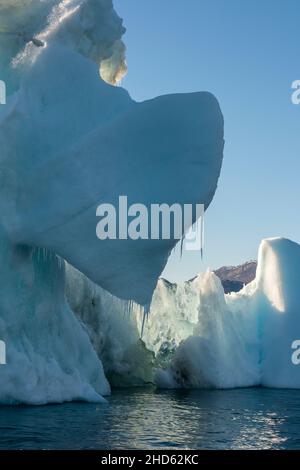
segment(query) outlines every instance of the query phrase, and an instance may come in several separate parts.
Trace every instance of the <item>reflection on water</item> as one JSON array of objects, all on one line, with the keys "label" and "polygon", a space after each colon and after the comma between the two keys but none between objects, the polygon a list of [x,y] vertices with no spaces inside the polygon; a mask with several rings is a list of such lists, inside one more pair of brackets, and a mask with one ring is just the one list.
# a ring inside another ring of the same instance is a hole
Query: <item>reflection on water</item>
[{"label": "reflection on water", "polygon": [[173,448],[198,449],[300,449],[300,391],[289,390],[246,389],[223,391],[157,391],[141,389],[114,390],[106,405],[99,405],[80,403],[41,407],[0,407],[0,449],[161,449]]}]

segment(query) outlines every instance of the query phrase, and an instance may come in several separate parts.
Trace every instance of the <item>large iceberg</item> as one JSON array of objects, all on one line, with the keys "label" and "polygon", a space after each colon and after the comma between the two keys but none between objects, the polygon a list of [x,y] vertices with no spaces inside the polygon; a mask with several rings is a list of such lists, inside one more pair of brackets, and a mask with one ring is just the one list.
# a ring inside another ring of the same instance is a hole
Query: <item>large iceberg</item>
[{"label": "large iceberg", "polygon": [[160,275],[177,240],[99,240],[96,236],[96,207],[102,203],[117,203],[118,196],[126,194],[130,203],[142,203],[148,207],[152,203],[204,204],[206,209],[213,198],[221,168],[223,152],[223,119],[217,100],[209,93],[195,93],[164,96],[140,103],[135,102],[123,88],[113,86],[124,74],[126,67],[122,36],[125,30],[110,0],[0,0],[0,79],[7,81],[7,104],[0,107],[0,258],[0,339],[7,343],[7,365],[0,367],[0,403],[45,403],[76,399],[98,400],[110,391],[101,363],[89,338],[87,329],[73,314],[66,302],[64,294],[64,259],[101,287],[121,298],[148,305]]},{"label": "large iceberg", "polygon": [[100,78],[98,69],[106,77],[110,77],[110,66],[120,74],[124,67],[123,56],[117,53],[124,28],[113,10],[111,0],[66,0],[53,7],[46,27],[32,38],[44,42],[45,47],[38,47],[31,41],[14,57],[14,69],[20,76],[17,91],[8,97],[8,104],[0,117],[1,171],[4,183],[1,188],[1,218],[10,239],[15,244],[43,247],[57,253],[99,285],[119,297],[134,300],[143,305],[149,304],[158,278],[177,240],[99,240],[96,236],[96,208],[103,203],[110,203],[117,207],[119,195],[127,195],[129,204],[140,203],[147,207],[155,203],[204,204],[207,208],[213,197],[221,169],[223,149],[223,119],[217,100],[209,93],[194,93],[163,96],[140,103],[134,102],[123,88],[110,86]]},{"label": "large iceberg", "polygon": [[289,388],[300,388],[300,372],[292,357],[295,352],[295,343],[300,345],[299,287],[300,277],[300,246],[292,241],[280,238],[262,240],[259,250],[256,278],[238,293],[225,294],[219,278],[212,272],[208,271],[185,283],[173,284],[163,279],[159,280],[153,296],[149,315],[141,339],[142,313],[140,307],[117,299],[92,283],[70,266],[67,270],[67,297],[73,309],[84,324],[97,352],[103,363],[105,371],[112,383],[119,385],[140,385],[151,382],[162,388],[228,388],[258,386]]},{"label": "large iceberg", "polygon": [[[299,306],[300,302],[299,290],[300,276],[300,246],[292,241],[280,238],[262,240],[259,251],[256,279],[239,292],[225,295],[219,279],[210,271],[179,288],[174,295],[167,294],[177,306],[167,320],[167,325],[172,325],[175,319],[177,325],[171,328],[181,332],[180,322],[187,323],[189,330],[177,343],[174,353],[167,368],[158,370],[155,380],[160,387],[232,388],[261,385],[269,387],[300,388],[300,371],[292,358],[295,346],[299,348],[300,328]],[[158,342],[159,334],[152,323],[144,329],[148,337],[148,344],[154,350],[169,349],[170,338],[175,336],[172,331]],[[150,321],[155,322],[154,314]]]},{"label": "large iceberg", "polygon": [[[116,204],[119,196],[125,194],[131,203],[203,203],[207,209],[215,192],[222,162],[223,142],[223,119],[217,100],[209,92],[164,96],[141,103],[134,102],[123,88],[111,86],[121,78],[126,69],[122,22],[114,11],[111,0],[0,0],[1,26],[0,51],[1,78],[7,82],[7,104],[0,107],[0,339],[6,343],[7,365],[0,365],[0,403],[9,404],[21,403],[36,404],[74,400],[103,401],[113,385],[139,385],[154,383],[159,387],[229,388],[250,386],[289,387],[300,388],[300,375],[292,355],[300,333],[299,306],[300,246],[281,238],[264,240],[260,247],[256,279],[239,292],[225,295],[220,281],[211,271],[201,274],[191,281],[176,285],[162,279],[157,282],[176,240],[98,240],[96,236],[96,207],[103,202]],[[150,314],[145,322],[144,307],[151,301]]]}]

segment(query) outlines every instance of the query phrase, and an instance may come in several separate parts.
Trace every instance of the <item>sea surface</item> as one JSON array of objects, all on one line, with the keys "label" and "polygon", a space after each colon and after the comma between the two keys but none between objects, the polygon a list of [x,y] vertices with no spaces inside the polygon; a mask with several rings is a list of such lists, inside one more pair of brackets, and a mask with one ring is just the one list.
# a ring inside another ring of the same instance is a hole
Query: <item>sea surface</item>
[{"label": "sea surface", "polygon": [[115,389],[104,405],[81,403],[75,403],[34,407],[0,407],[0,449],[163,449],[300,449],[300,390],[278,390],[257,388],[222,391],[156,391],[152,389]]}]

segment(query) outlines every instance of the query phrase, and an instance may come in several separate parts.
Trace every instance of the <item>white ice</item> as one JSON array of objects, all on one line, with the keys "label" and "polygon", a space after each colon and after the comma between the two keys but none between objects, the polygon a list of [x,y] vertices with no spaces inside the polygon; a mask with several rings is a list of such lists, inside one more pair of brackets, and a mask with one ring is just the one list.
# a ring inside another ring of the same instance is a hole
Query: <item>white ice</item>
[{"label": "white ice", "polygon": [[[119,195],[127,195],[129,204],[142,203],[148,207],[153,203],[203,203],[207,208],[215,192],[222,162],[223,146],[223,118],[217,101],[209,92],[168,95],[140,103],[133,101],[124,89],[106,84],[99,76],[99,64],[105,61],[105,75],[109,75],[109,64],[113,75],[120,75],[124,67],[123,59],[119,52],[120,40],[124,30],[109,1],[70,0],[60,3],[50,18],[52,22],[35,36],[45,42],[46,47],[37,47],[31,43],[18,53],[14,68],[21,73],[20,84],[8,113],[2,118],[0,127],[1,167],[6,183],[1,190],[1,206],[2,222],[13,243],[46,248],[57,253],[99,285],[121,298],[134,300],[144,305],[150,302],[157,280],[165,265],[176,240],[99,240],[96,236],[96,208],[102,203],[111,203],[117,206]],[[18,135],[17,141],[10,137]],[[109,62],[109,53],[114,58]]]},{"label": "white ice", "polygon": [[139,305],[133,304],[128,312],[127,303],[117,299],[93,284],[70,266],[67,270],[67,296],[71,306],[85,325],[107,373],[115,385],[140,385],[153,381],[160,388],[227,388],[257,386],[300,388],[300,369],[292,363],[293,342],[300,339],[299,291],[300,273],[300,245],[286,239],[276,238],[262,241],[259,249],[257,274],[255,280],[238,293],[225,294],[219,278],[209,271],[198,276],[193,280],[180,284],[172,284],[160,278],[154,293],[149,315],[144,327],[142,341],[140,336],[143,314]]},{"label": "white ice", "polygon": [[64,263],[44,250],[25,247],[12,247],[9,241],[1,230],[0,255],[0,284],[1,288],[0,307],[0,338],[6,343],[6,365],[0,365],[0,404],[33,404],[60,403],[65,401],[80,400],[98,402],[104,401],[102,396],[110,394],[110,387],[105,377],[102,365],[92,346],[88,335],[70,308],[65,297]]},{"label": "white ice", "polygon": [[[176,240],[99,240],[96,236],[96,207],[103,202],[116,203],[120,195],[127,195],[130,203],[203,203],[208,206],[215,192],[222,162],[223,146],[223,119],[217,100],[209,93],[180,94],[160,97],[141,103],[132,100],[126,90],[113,86],[124,74],[126,67],[122,36],[125,30],[110,0],[0,0],[0,53],[1,79],[7,81],[7,104],[0,107],[0,259],[0,339],[7,343],[7,365],[0,367],[0,403],[45,403],[72,400],[101,400],[101,396],[109,393],[109,387],[87,329],[73,314],[64,297],[64,259],[102,287],[122,298],[149,305],[158,278],[166,263]],[[139,360],[117,351],[118,341],[104,332],[106,345],[104,352],[115,361],[108,373],[113,379],[127,368],[130,381],[147,381],[149,373],[139,371]],[[153,357],[140,342],[139,347],[147,357]]]},{"label": "white ice", "polygon": [[[178,345],[167,367],[157,370],[156,383],[161,387],[233,388],[260,385],[269,387],[300,388],[300,369],[292,362],[293,342],[300,339],[300,290],[300,246],[292,241],[280,238],[262,240],[259,251],[256,279],[239,292],[225,295],[219,279],[211,272],[197,277],[193,282],[177,287],[174,294],[167,293],[175,307],[168,300],[164,311],[170,312],[166,320],[169,330],[182,331],[180,321],[188,325],[189,331],[176,341]],[[169,333],[166,339],[157,332],[155,314],[160,317],[161,329],[163,320],[157,312],[162,310],[151,309],[155,311],[149,326],[148,337],[149,347],[159,353],[162,347],[170,350],[170,338],[174,337],[173,331]],[[161,344],[158,338],[164,338]],[[188,310],[190,318],[186,318]],[[167,331],[167,325],[163,331]],[[174,326],[172,319],[176,322]]]}]

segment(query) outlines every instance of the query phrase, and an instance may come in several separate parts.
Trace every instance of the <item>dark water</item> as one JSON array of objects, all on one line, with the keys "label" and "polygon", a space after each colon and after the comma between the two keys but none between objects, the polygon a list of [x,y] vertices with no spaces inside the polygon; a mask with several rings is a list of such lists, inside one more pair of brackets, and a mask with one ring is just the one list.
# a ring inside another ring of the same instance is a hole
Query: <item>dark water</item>
[{"label": "dark water", "polygon": [[300,391],[292,390],[245,389],[225,391],[179,391],[157,392],[150,389],[114,390],[106,405],[75,403],[55,406],[35,407],[0,407],[0,449],[6,449],[177,449],[300,449]]}]

